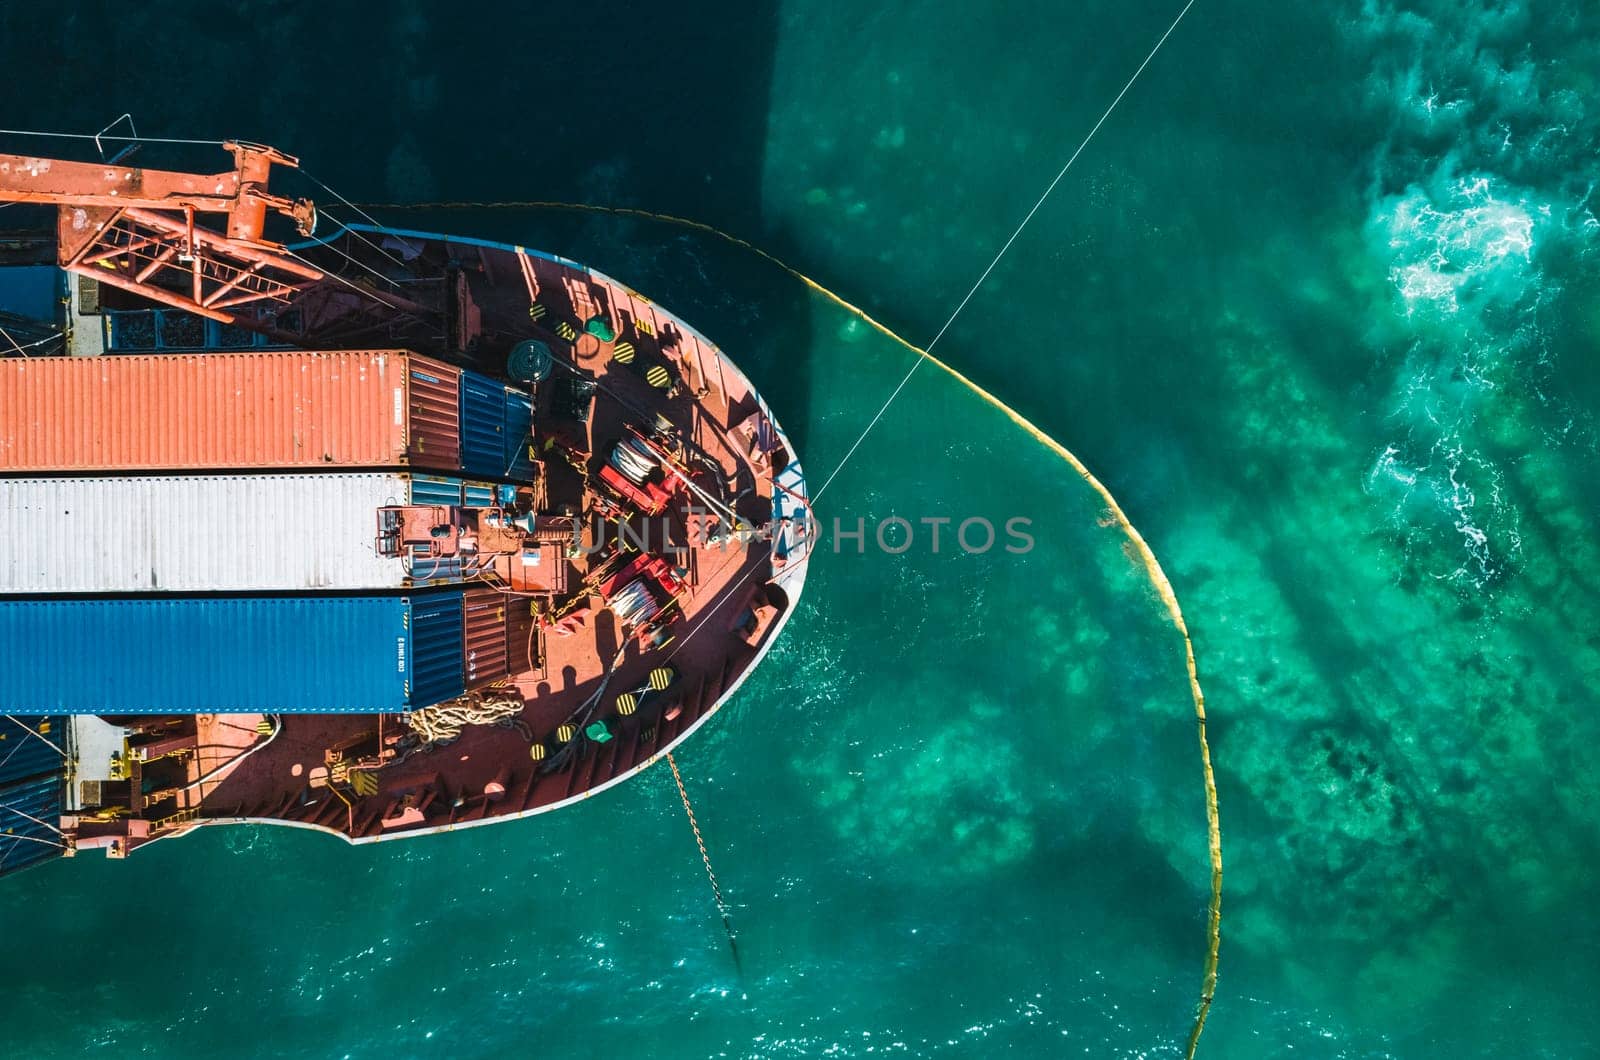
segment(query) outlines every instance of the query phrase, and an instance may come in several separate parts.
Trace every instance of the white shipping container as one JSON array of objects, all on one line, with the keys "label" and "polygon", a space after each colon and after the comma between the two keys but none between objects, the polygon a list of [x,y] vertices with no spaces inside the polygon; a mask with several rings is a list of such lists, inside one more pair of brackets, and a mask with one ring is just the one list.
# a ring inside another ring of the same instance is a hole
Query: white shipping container
[{"label": "white shipping container", "polygon": [[459,566],[416,560],[418,579],[409,577],[407,562],[375,553],[378,507],[410,502],[412,476],[401,473],[314,473],[266,475],[0,479],[0,593],[164,592],[391,589],[458,579]]}]

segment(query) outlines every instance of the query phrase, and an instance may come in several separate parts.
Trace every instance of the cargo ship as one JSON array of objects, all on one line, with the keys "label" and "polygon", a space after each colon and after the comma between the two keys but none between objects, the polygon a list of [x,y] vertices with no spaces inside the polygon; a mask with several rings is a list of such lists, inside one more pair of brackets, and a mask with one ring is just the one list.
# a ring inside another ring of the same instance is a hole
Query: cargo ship
[{"label": "cargo ship", "polygon": [[272,148],[231,141],[232,167],[210,174],[130,167],[124,154],[94,163],[0,154],[0,249],[0,504],[7,546],[0,556],[0,874],[92,849],[114,858],[210,824],[267,823],[318,829],[360,844],[543,814],[596,794],[651,766],[708,721],[759,665],[796,607],[816,533],[797,453],[754,385],[714,343],[640,292],[572,260],[519,246],[357,223],[318,227],[316,204],[269,191],[272,173],[298,163]]}]

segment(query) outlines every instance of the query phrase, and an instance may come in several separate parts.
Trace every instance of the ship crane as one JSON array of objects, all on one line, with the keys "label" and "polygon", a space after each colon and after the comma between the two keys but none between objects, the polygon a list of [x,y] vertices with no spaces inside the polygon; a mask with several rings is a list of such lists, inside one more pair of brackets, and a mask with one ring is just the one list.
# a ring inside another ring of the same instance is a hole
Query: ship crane
[{"label": "ship crane", "polygon": [[[272,166],[297,168],[299,160],[269,147],[230,140],[222,145],[234,155],[234,169],[213,174],[193,174],[0,153],[0,203],[36,203],[58,206],[58,261],[61,268],[131,292],[150,300],[226,323],[244,323],[233,310],[250,304],[254,310],[285,308],[296,294],[320,282],[325,274],[263,236],[269,213],[291,218],[300,234],[310,236],[316,224],[316,208],[309,200],[284,198],[267,191]],[[226,215],[220,232],[197,223],[197,215]]]}]

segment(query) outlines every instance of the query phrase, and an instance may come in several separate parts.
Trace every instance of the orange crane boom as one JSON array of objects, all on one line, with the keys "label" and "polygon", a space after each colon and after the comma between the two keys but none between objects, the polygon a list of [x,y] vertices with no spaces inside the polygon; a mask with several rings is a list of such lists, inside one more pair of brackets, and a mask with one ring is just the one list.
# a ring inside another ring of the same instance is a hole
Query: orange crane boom
[{"label": "orange crane boom", "polygon": [[[267,301],[286,305],[294,294],[322,280],[324,274],[263,236],[269,210],[292,219],[302,235],[311,235],[316,223],[315,206],[307,199],[292,200],[267,191],[272,166],[297,167],[298,160],[269,147],[231,141],[223,145],[235,156],[234,170],[213,174],[194,174],[0,154],[0,201],[50,204],[58,206],[58,261],[62,268],[138,294],[161,303],[229,323],[237,321],[236,306]],[[196,224],[196,214],[226,214],[226,232],[213,231]]]}]

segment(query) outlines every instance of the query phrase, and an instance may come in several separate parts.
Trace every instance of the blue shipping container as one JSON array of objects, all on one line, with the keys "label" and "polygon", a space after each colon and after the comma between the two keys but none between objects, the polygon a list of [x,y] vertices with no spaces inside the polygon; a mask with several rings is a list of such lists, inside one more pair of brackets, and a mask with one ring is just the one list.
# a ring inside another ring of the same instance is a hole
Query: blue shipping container
[{"label": "blue shipping container", "polygon": [[[471,508],[481,508],[499,505],[509,506],[514,503],[516,491],[513,485],[431,476],[414,475],[411,480],[411,503],[419,505],[464,505]],[[455,565],[453,576],[459,576],[459,560],[454,560]]]},{"label": "blue shipping container", "polygon": [[475,372],[463,371],[461,375],[460,418],[462,465],[465,473],[500,480],[509,478],[526,482],[531,476],[531,463],[528,453],[532,430],[532,397],[527,391],[512,387]]},{"label": "blue shipping container", "polygon": [[403,711],[452,698],[464,692],[462,593],[451,591],[410,597],[341,597],[0,600],[0,713],[370,713]]},{"label": "blue shipping container", "polygon": [[505,475],[517,482],[529,482],[532,477],[532,458],[533,402],[530,394],[512,387],[505,387]]},{"label": "blue shipping container", "polygon": [[461,505],[463,501],[464,483],[460,479],[435,476],[413,475],[411,481],[411,494],[409,503],[417,505],[439,505],[448,506]]},{"label": "blue shipping container", "polygon": [[66,717],[58,715],[52,716],[0,717],[0,790],[19,781],[35,779],[46,774],[60,774],[64,768],[64,757],[60,749],[66,741]]},{"label": "blue shipping container", "polygon": [[494,484],[485,482],[465,482],[463,491],[466,505],[472,508],[484,508],[496,505],[500,496],[500,488]]},{"label": "blue shipping container", "polygon": [[0,787],[0,876],[61,855],[64,848],[57,830],[62,812],[63,777],[60,773],[36,780]]},{"label": "blue shipping container", "polygon": [[501,383],[475,372],[462,371],[460,383],[460,420],[462,465],[466,474],[499,479],[506,476],[505,450],[505,387]]},{"label": "blue shipping container", "polygon": [[44,716],[0,717],[0,876],[60,855],[64,852],[57,829],[62,811],[62,796],[65,779],[65,759],[60,749],[67,740],[65,716]]}]

